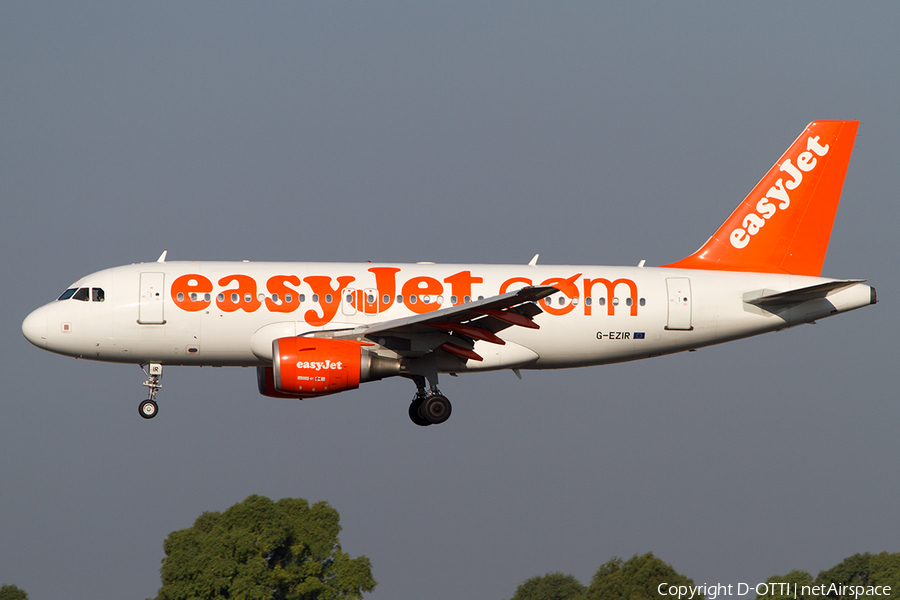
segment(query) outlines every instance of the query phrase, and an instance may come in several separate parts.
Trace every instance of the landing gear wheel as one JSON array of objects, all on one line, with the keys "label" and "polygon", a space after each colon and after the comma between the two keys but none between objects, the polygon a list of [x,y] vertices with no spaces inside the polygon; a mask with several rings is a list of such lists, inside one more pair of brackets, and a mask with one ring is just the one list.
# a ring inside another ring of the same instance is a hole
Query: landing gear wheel
[{"label": "landing gear wheel", "polygon": [[450,402],[445,396],[439,394],[435,394],[425,398],[419,411],[420,416],[425,420],[431,424],[441,424],[448,420],[451,414],[452,408]]},{"label": "landing gear wheel", "polygon": [[156,402],[152,400],[148,399],[140,403],[139,408],[139,414],[145,419],[150,419],[154,417],[158,414],[158,406]]},{"label": "landing gear wheel", "polygon": [[415,425],[422,426],[422,427],[431,425],[431,423],[423,418],[419,413],[423,403],[423,398],[416,398],[411,403],[409,407],[409,417]]}]

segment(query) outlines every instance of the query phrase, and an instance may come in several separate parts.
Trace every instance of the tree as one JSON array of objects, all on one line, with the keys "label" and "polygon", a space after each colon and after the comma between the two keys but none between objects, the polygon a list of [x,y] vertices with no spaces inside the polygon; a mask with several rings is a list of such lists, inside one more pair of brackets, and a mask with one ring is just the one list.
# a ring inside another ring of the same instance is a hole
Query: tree
[{"label": "tree", "polygon": [[286,498],[276,502],[264,497],[254,495],[222,512],[206,512],[196,519],[193,527],[172,532],[164,543],[165,557],[162,562],[162,587],[158,590],[157,600],[240,598],[244,600],[318,600],[361,599],[363,592],[372,592],[376,583],[372,576],[370,561],[364,555],[354,559],[341,550],[338,538],[340,529],[338,512],[325,502],[318,502],[310,506],[307,500]]},{"label": "tree", "polygon": [[556,572],[533,577],[519,585],[512,600],[583,600],[586,589],[574,576]]},{"label": "tree", "polygon": [[[768,593],[764,594],[757,594],[757,600],[761,599],[772,600],[786,600],[790,599],[803,600],[812,600],[818,598],[818,596],[806,595],[802,594],[803,586],[813,586],[813,578],[808,572],[799,570],[793,570],[783,576],[776,575],[768,578],[765,583],[768,584],[775,584],[784,583],[789,585],[783,586],[768,585],[766,589]],[[794,596],[794,590],[798,592]]]},{"label": "tree", "polygon": [[[833,583],[841,585],[868,586],[891,586],[893,595],[900,592],[900,553],[891,554],[884,552],[877,555],[872,555],[868,553],[857,554],[847,558],[831,569],[820,572],[816,578],[815,583],[829,585]],[[834,593],[822,598],[839,598]]]},{"label": "tree", "polygon": [[[641,556],[636,555],[624,562],[621,558],[615,557],[600,567],[593,577],[585,596],[586,600],[659,600],[660,596],[658,589],[661,584],[666,584],[666,587],[683,585],[694,586],[693,580],[675,571],[673,567],[654,556],[652,552]],[[695,594],[694,598],[704,598]]]},{"label": "tree", "polygon": [[[773,576],[767,579],[765,583],[790,583],[789,591],[777,586],[769,586],[769,594],[758,594],[756,599],[779,600],[790,598],[800,600],[814,600],[847,599],[847,595],[841,596],[840,586],[863,586],[868,589],[876,587],[891,586],[891,597],[895,597],[900,589],[900,553],[891,554],[884,552],[877,555],[867,553],[854,555],[845,559],[837,565],[828,570],[820,572],[814,581],[808,572],[795,570],[783,576]],[[794,593],[794,584],[796,584],[796,597]],[[835,589],[831,588],[832,584],[836,584]],[[821,595],[812,595],[813,591]]]},{"label": "tree", "polygon": [[27,600],[28,596],[26,592],[17,586],[8,584],[0,585],[0,600]]}]

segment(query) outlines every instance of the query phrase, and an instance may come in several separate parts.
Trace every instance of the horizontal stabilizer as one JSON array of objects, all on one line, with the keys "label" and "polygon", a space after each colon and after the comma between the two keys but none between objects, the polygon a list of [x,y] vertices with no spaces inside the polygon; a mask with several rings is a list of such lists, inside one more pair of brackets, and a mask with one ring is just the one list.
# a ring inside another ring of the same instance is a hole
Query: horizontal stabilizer
[{"label": "horizontal stabilizer", "polygon": [[808,301],[826,297],[828,294],[867,281],[863,279],[854,279],[852,280],[839,280],[784,292],[776,292],[769,290],[761,290],[745,293],[743,299],[745,303],[769,309],[778,309],[800,304]]}]

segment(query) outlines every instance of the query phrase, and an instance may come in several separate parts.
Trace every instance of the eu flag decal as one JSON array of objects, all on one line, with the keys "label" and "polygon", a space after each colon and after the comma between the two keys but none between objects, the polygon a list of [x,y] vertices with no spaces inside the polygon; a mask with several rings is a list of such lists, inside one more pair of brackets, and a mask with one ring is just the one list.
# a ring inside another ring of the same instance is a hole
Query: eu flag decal
[{"label": "eu flag decal", "polygon": [[645,339],[645,332],[634,332],[634,339]]}]

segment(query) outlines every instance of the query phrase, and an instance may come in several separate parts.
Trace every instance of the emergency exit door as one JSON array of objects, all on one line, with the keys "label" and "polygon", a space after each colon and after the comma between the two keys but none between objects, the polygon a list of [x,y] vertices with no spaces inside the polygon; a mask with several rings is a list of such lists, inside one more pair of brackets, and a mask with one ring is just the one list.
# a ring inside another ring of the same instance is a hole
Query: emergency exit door
[{"label": "emergency exit door", "polygon": [[689,278],[666,278],[668,297],[668,317],[666,330],[692,330],[691,311],[691,290]]}]

